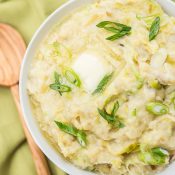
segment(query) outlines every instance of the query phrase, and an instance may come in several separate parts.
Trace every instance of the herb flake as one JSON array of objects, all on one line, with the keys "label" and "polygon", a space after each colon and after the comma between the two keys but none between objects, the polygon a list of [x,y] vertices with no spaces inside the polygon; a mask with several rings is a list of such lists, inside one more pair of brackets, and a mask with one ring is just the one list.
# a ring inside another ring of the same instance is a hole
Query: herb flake
[{"label": "herb flake", "polygon": [[160,17],[156,17],[151,26],[149,36],[149,41],[152,41],[154,39],[156,39],[154,38],[158,35],[160,28]]},{"label": "herb flake", "polygon": [[92,95],[96,95],[95,94],[103,92],[105,89],[110,80],[112,79],[113,73],[105,75],[98,85],[94,92],[93,91]]},{"label": "herb flake", "polygon": [[73,126],[68,124],[63,123],[56,121],[55,122],[56,124],[60,130],[64,131],[64,132],[73,136],[76,137],[77,140],[82,147],[85,147],[87,144],[87,140],[86,136],[87,137],[85,132],[81,130],[79,130]]},{"label": "herb flake", "polygon": [[159,166],[157,165],[162,165],[166,164],[169,160],[169,152],[166,150],[162,148],[158,147],[154,148],[150,149],[152,150],[146,151],[141,151],[141,153],[139,155],[139,159],[143,162],[148,165]]},{"label": "herb flake", "polygon": [[108,113],[107,112],[105,108],[103,109],[99,109],[98,107],[98,112],[103,119],[104,119],[110,124],[114,127],[117,128],[122,128],[126,126],[120,121],[120,120],[116,113],[117,113],[118,110],[120,106],[119,107],[119,103],[117,100],[114,104],[113,108],[110,114]]},{"label": "herb flake", "polygon": [[98,28],[102,28],[113,33],[113,35],[106,38],[107,40],[114,41],[120,38],[121,38],[126,35],[129,35],[131,31],[131,27],[120,23],[108,21],[103,21],[96,25]]},{"label": "herb flake", "polygon": [[72,90],[71,87],[70,87],[66,85],[61,83],[61,75],[56,72],[54,72],[55,83],[51,84],[50,85],[49,87],[53,90],[58,91],[61,96],[63,94],[61,93],[70,92]]}]

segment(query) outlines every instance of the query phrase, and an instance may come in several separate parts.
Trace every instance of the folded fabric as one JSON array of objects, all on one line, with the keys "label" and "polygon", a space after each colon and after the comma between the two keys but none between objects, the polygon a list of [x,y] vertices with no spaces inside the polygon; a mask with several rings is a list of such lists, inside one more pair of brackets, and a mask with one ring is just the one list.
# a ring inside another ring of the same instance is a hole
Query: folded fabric
[{"label": "folded fabric", "polygon": [[[30,150],[28,147],[20,122],[18,118],[18,114],[14,103],[11,95],[9,89],[0,87],[0,175],[36,175],[36,172],[32,158]],[[48,15],[54,11],[58,7],[66,0],[0,0],[0,22],[7,23],[11,25],[17,29],[22,35],[28,44],[30,40],[36,30]],[[63,172],[50,162],[49,161],[50,168],[51,166],[52,175],[65,175],[65,173]]]}]

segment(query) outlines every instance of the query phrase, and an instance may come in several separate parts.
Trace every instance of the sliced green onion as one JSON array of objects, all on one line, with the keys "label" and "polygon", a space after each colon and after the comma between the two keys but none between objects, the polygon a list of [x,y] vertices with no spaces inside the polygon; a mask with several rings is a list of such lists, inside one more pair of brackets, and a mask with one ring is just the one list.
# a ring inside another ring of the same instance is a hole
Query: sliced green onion
[{"label": "sliced green onion", "polygon": [[98,24],[96,26],[100,28],[110,27],[114,27],[117,31],[130,31],[131,29],[131,27],[120,23],[109,21],[103,21]]},{"label": "sliced green onion", "polygon": [[77,135],[78,130],[74,127],[71,125],[66,124],[56,121],[55,122],[56,124],[59,128],[60,129],[65,132],[76,137]]},{"label": "sliced green onion", "polygon": [[96,95],[95,94],[103,92],[105,89],[110,80],[112,79],[113,73],[105,75],[98,85],[96,89],[92,94],[92,95]]},{"label": "sliced green onion", "polygon": [[82,147],[85,147],[87,145],[87,141],[85,132],[81,131],[77,132],[77,139],[79,143]]},{"label": "sliced green onion", "polygon": [[131,33],[131,27],[123,24],[109,21],[103,21],[98,24],[96,26],[100,28],[104,28],[104,29],[113,33],[113,35],[109,37],[105,38],[108,40],[113,41],[118,39],[122,37]]},{"label": "sliced green onion", "polygon": [[114,116],[115,116],[120,106],[119,107],[119,103],[120,102],[116,101],[113,107],[113,109],[111,115]]},{"label": "sliced green onion", "polygon": [[67,69],[65,72],[65,76],[68,81],[78,87],[82,86],[81,85],[81,81],[79,77],[74,70],[71,69]]},{"label": "sliced green onion", "polygon": [[130,31],[123,31],[119,32],[111,36],[106,38],[106,40],[114,41],[126,35],[129,35],[130,33]]},{"label": "sliced green onion", "polygon": [[151,102],[146,105],[146,110],[152,114],[156,115],[157,116],[164,115],[169,113],[169,107],[166,105],[160,102]]},{"label": "sliced green onion", "polygon": [[103,117],[106,121],[109,121],[107,122],[113,124],[115,122],[115,118],[111,115],[109,114],[104,110],[98,109],[98,112],[102,118]]},{"label": "sliced green onion", "polygon": [[139,157],[141,161],[148,165],[152,165],[156,166],[157,165],[161,165],[165,164],[165,159],[157,155],[155,155],[150,152],[143,152],[145,153],[141,153],[140,152]]},{"label": "sliced green onion", "polygon": [[125,126],[126,125],[119,120],[116,120],[115,125],[113,125],[117,128],[124,128]]},{"label": "sliced green onion", "polygon": [[155,148],[154,149],[153,147],[152,152],[159,155],[160,156],[164,157],[165,156],[169,156],[169,152],[166,150],[162,148],[158,147]]},{"label": "sliced green onion", "polygon": [[75,137],[76,137],[77,140],[82,147],[85,147],[87,145],[87,141],[86,137],[87,137],[85,132],[81,130],[79,130],[73,126],[68,124],[63,123],[56,121],[55,122],[56,124],[59,128],[60,129],[66,133],[67,133]]},{"label": "sliced green onion", "polygon": [[70,87],[66,85],[56,84],[52,84],[51,83],[50,88],[61,93],[68,92],[72,91],[71,90],[71,88]]},{"label": "sliced green onion", "polygon": [[118,29],[117,29],[114,27],[105,27],[103,28],[109,31],[114,33],[118,33]]},{"label": "sliced green onion", "polygon": [[61,75],[56,72],[54,72],[55,82],[56,83],[61,84]]},{"label": "sliced green onion", "polygon": [[160,17],[156,17],[151,26],[149,36],[149,41],[152,41],[154,39],[156,39],[154,38],[158,35],[160,28]]},{"label": "sliced green onion", "polygon": [[53,90],[58,91],[61,96],[63,94],[61,93],[70,92],[72,90],[71,87],[67,86],[68,85],[61,84],[61,75],[56,72],[54,72],[55,83],[51,84],[50,85],[49,87]]},{"label": "sliced green onion", "polygon": [[157,165],[162,165],[166,164],[169,160],[169,152],[166,150],[162,148],[156,147],[158,148],[154,148],[149,151],[145,152],[141,152],[139,155],[140,160],[146,164],[148,165],[159,166]]},{"label": "sliced green onion", "polygon": [[109,114],[104,110],[98,109],[98,112],[100,115],[102,117],[110,124],[116,128],[122,128],[126,126],[121,122],[117,116],[113,116],[110,114]]},{"label": "sliced green onion", "polygon": [[139,73],[135,73],[135,75],[137,82],[137,89],[141,89],[142,88],[144,84],[144,80]]}]

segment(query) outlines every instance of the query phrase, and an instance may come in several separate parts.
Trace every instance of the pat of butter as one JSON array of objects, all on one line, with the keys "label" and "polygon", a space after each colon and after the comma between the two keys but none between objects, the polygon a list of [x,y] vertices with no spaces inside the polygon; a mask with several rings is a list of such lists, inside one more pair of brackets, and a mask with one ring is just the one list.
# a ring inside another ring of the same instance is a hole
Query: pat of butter
[{"label": "pat of butter", "polygon": [[102,58],[94,54],[88,53],[82,53],[74,63],[72,68],[79,76],[81,80],[86,91],[91,92],[92,92],[95,90],[99,83],[106,74],[110,72],[111,68],[111,67],[107,61],[106,61]]}]

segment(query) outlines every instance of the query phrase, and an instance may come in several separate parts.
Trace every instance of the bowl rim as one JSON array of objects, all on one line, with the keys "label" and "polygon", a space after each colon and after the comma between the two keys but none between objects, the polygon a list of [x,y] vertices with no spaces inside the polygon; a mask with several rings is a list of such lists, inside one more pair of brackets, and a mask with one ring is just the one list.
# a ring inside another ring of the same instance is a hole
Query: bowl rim
[{"label": "bowl rim", "polygon": [[[48,32],[51,27],[47,27],[51,24],[52,28],[56,23],[56,20],[58,16],[60,19],[68,14],[64,12],[68,12],[81,6],[93,2],[94,0],[81,0],[69,0],[69,1],[62,5],[49,16],[42,24],[35,33],[30,42],[27,48],[23,61],[21,65],[20,76],[19,85],[19,89],[20,101],[22,109],[23,117],[32,136],[35,142],[42,151],[47,157],[50,160],[58,167],[60,168],[67,173],[71,175],[96,175],[95,173],[87,172],[89,171],[82,170],[63,158],[47,141],[47,140],[43,135],[40,130],[35,118],[33,116],[28,97],[27,92],[26,85],[29,67],[31,61],[35,53],[36,48],[34,47],[36,46],[40,43]],[[175,163],[174,161],[173,166],[169,166],[169,170],[165,170],[167,171],[167,173],[163,171],[163,172],[158,175],[172,175],[174,174],[169,174],[175,171]],[[170,0],[165,0],[170,3],[169,5],[173,5],[175,9],[174,3]],[[158,2],[162,1],[160,2],[166,1],[164,0],[157,0]]]}]

